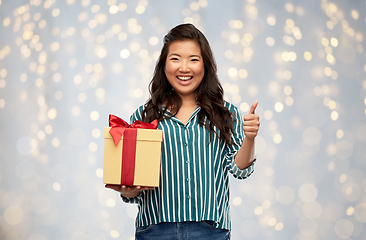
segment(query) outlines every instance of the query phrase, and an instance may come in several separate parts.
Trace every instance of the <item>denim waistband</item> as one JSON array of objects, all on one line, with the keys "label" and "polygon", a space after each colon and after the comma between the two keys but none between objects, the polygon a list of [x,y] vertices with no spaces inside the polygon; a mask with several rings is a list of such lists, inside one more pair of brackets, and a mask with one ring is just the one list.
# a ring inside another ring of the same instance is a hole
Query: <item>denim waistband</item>
[{"label": "denim waistband", "polygon": [[194,222],[164,222],[164,223],[148,225],[149,226],[136,227],[135,239],[138,240],[176,240],[226,240],[230,239],[230,232],[229,230],[217,228],[217,224],[213,221],[205,220],[206,221]]}]

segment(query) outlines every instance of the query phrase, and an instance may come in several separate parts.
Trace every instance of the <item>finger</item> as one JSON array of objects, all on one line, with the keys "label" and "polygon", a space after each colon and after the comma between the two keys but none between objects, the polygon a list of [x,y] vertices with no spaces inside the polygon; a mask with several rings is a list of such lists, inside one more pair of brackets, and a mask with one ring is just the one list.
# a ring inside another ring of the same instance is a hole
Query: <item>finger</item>
[{"label": "finger", "polygon": [[246,138],[253,139],[257,136],[257,133],[249,133],[245,135]]},{"label": "finger", "polygon": [[244,134],[258,132],[259,128],[258,126],[247,126],[243,128]]},{"label": "finger", "polygon": [[245,135],[252,134],[256,134],[259,132],[257,130],[253,129],[249,130],[244,132]]},{"label": "finger", "polygon": [[244,123],[247,122],[254,121],[258,121],[259,123],[259,116],[255,114],[247,114],[249,115],[244,116]]},{"label": "finger", "polygon": [[115,188],[119,186],[119,185],[110,184],[106,184],[105,187],[108,188],[114,189]]},{"label": "finger", "polygon": [[110,187],[119,186],[121,185],[111,184],[106,184],[105,187]]},{"label": "finger", "polygon": [[252,105],[250,110],[249,113],[250,114],[254,114],[255,112],[255,110],[258,104],[258,103],[257,99]]},{"label": "finger", "polygon": [[247,126],[243,128],[244,134],[246,134],[252,132],[258,132],[259,129],[258,126]]},{"label": "finger", "polygon": [[243,127],[248,127],[246,126],[250,127],[253,126],[254,127],[258,127],[261,125],[256,121],[247,121],[243,123]]},{"label": "finger", "polygon": [[116,191],[120,191],[121,187],[120,185],[108,184],[106,184],[105,187]]},{"label": "finger", "polygon": [[255,122],[259,123],[259,116],[255,114],[249,114],[244,117],[244,122],[242,123],[251,122]]}]

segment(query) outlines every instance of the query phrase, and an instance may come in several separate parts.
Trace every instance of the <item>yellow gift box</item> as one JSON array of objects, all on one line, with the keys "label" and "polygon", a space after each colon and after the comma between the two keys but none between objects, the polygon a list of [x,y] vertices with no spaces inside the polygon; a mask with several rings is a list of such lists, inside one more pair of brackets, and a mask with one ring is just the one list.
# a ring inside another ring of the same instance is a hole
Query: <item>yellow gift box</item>
[{"label": "yellow gift box", "polygon": [[[103,182],[107,184],[128,185],[141,186],[158,187],[160,182],[161,149],[162,136],[162,130],[156,129],[147,129],[139,128],[135,129],[127,127],[125,131],[136,131],[134,139],[128,139],[128,134],[124,133],[116,146],[114,141],[110,132],[111,127],[105,127],[104,130],[105,145],[104,150],[104,161]],[[132,142],[132,147],[123,141],[123,140]],[[125,153],[129,151],[129,155]],[[129,174],[125,172],[129,170]],[[135,144],[135,149],[132,148]],[[131,152],[134,156],[131,157]]]}]

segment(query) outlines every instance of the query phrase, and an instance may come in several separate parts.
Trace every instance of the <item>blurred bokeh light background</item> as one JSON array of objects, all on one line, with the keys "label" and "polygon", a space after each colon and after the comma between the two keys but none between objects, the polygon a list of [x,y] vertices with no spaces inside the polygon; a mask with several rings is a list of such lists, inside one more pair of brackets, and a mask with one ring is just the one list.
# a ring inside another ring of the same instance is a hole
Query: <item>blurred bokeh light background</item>
[{"label": "blurred bokeh light background", "polygon": [[310,0],[306,1],[256,0],[215,1],[205,0],[188,1],[150,0],[127,1],[117,0],[0,0],[0,239],[35,240],[133,239],[136,206],[124,204],[117,193],[105,188],[102,182],[103,168],[103,127],[108,126],[108,114],[113,113],[127,120],[132,112],[148,98],[148,85],[162,45],[162,39],[169,29],[181,23],[191,22],[204,32],[212,46],[218,66],[218,73],[225,92],[225,98],[240,108],[244,117],[254,100],[260,100],[257,112],[261,119],[261,127],[257,142],[257,163],[255,173],[244,181],[231,179],[232,239],[298,239],[366,239],[366,56],[365,52],[366,16],[366,4],[364,0]]}]

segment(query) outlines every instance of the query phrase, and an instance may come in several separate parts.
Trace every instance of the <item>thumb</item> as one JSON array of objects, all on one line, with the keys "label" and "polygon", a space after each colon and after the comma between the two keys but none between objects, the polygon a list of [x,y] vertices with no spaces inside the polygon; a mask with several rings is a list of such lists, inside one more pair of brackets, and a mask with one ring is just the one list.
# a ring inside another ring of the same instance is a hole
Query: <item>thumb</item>
[{"label": "thumb", "polygon": [[249,114],[255,114],[255,110],[258,104],[258,103],[257,99],[252,105],[250,109]]}]

